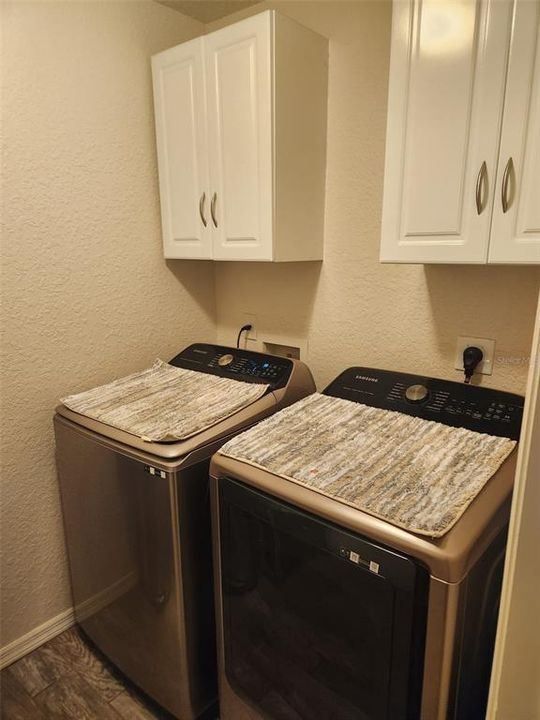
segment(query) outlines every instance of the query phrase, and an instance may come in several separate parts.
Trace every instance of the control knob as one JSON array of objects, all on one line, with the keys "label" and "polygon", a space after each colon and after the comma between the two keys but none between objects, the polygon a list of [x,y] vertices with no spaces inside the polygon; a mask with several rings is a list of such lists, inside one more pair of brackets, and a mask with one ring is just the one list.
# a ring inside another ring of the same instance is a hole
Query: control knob
[{"label": "control knob", "polygon": [[226,354],[221,356],[218,360],[218,365],[222,367],[224,367],[228,366],[233,362],[234,358],[235,357],[231,354]]},{"label": "control knob", "polygon": [[420,403],[426,400],[429,396],[429,392],[426,386],[420,384],[416,384],[408,387],[405,392],[405,396],[408,401],[412,403]]}]

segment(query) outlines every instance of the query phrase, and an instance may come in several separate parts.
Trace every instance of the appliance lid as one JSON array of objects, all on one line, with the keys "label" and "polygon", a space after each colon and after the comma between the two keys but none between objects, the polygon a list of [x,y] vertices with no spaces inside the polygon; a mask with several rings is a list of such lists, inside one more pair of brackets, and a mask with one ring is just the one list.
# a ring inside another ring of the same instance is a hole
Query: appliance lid
[{"label": "appliance lid", "polygon": [[301,484],[325,496],[350,505],[416,534],[438,537],[448,532],[514,449],[515,440],[452,427],[443,424],[326,395],[315,393],[292,405],[231,440],[220,449],[220,453],[268,470],[278,477]]},{"label": "appliance lid", "polygon": [[242,382],[173,366],[158,359],[152,367],[106,384],[63,399],[63,404],[78,413],[130,433],[144,440],[156,442],[185,440],[211,427],[262,397],[268,388],[267,384]]},{"label": "appliance lid", "polygon": [[56,409],[57,414],[69,422],[140,452],[161,458],[165,464],[187,456],[200,448],[209,447],[219,439],[223,439],[256,422],[270,413],[276,405],[276,396],[273,391],[286,387],[295,368],[295,361],[285,358],[212,344],[198,343],[186,348],[170,361],[170,365],[216,376],[268,386],[262,397],[191,437],[181,441],[149,442],[130,433],[69,409],[64,405],[59,405]]}]

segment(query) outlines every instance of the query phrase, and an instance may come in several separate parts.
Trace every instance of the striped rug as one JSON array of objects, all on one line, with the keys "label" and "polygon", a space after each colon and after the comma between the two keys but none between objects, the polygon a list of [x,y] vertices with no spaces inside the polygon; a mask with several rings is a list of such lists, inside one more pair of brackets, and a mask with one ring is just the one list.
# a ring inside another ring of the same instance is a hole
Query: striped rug
[{"label": "striped rug", "polygon": [[114,381],[110,383],[63,399],[62,403],[71,410],[130,433],[148,441],[172,441],[186,439],[212,426],[262,397],[268,388],[266,384],[249,383],[175,367],[157,359],[151,368]]},{"label": "striped rug", "polygon": [[455,523],[514,448],[515,441],[448,426],[439,423],[316,393],[281,411],[231,440],[221,448],[220,453],[263,469],[413,532],[433,537],[443,536]]}]

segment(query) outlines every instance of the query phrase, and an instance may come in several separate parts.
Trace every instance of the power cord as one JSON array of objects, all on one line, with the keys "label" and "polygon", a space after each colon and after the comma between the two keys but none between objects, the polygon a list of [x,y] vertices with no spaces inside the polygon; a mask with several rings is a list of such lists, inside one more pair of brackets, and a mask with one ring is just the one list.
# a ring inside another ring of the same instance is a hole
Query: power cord
[{"label": "power cord", "polygon": [[236,347],[240,349],[240,341],[242,333],[245,331],[249,332],[252,328],[252,324],[247,324],[243,326],[242,326],[238,334],[237,339]]}]

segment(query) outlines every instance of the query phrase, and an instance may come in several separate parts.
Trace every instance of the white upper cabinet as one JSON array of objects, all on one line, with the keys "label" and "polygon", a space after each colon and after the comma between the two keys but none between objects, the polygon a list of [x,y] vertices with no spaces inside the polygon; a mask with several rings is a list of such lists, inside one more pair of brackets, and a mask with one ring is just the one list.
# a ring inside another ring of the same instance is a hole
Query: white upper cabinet
[{"label": "white upper cabinet", "polygon": [[[327,40],[273,11],[267,11],[152,57],[164,247],[167,258],[205,257],[220,260],[248,260],[281,261],[322,259],[324,216],[326,149]],[[173,67],[176,81],[164,82]],[[200,252],[196,253],[192,236],[196,236]]]},{"label": "white upper cabinet", "polygon": [[165,257],[212,258],[212,239],[209,225],[208,168],[205,123],[206,119],[205,104],[204,63],[202,39],[198,38],[162,53],[153,59],[153,81],[163,240]]},{"label": "white upper cabinet", "polygon": [[506,92],[495,195],[489,258],[489,263],[540,263],[540,2],[522,1],[516,4],[507,81]]},{"label": "white upper cabinet", "polygon": [[[533,79],[538,30],[538,3],[519,0],[402,0],[394,2],[381,249],[381,262],[434,263],[540,262],[539,206],[538,113],[533,113],[534,94],[538,105],[538,70],[535,89]],[[512,148],[504,149],[507,125],[509,136],[513,133]],[[501,207],[504,186],[506,213]],[[514,75],[515,91],[510,92]]]},{"label": "white upper cabinet", "polygon": [[216,220],[213,245],[215,259],[233,259],[272,260],[273,253],[272,202],[272,55],[269,15],[264,13],[206,36],[205,48],[208,88],[208,143],[211,160],[211,177],[213,216]]}]

